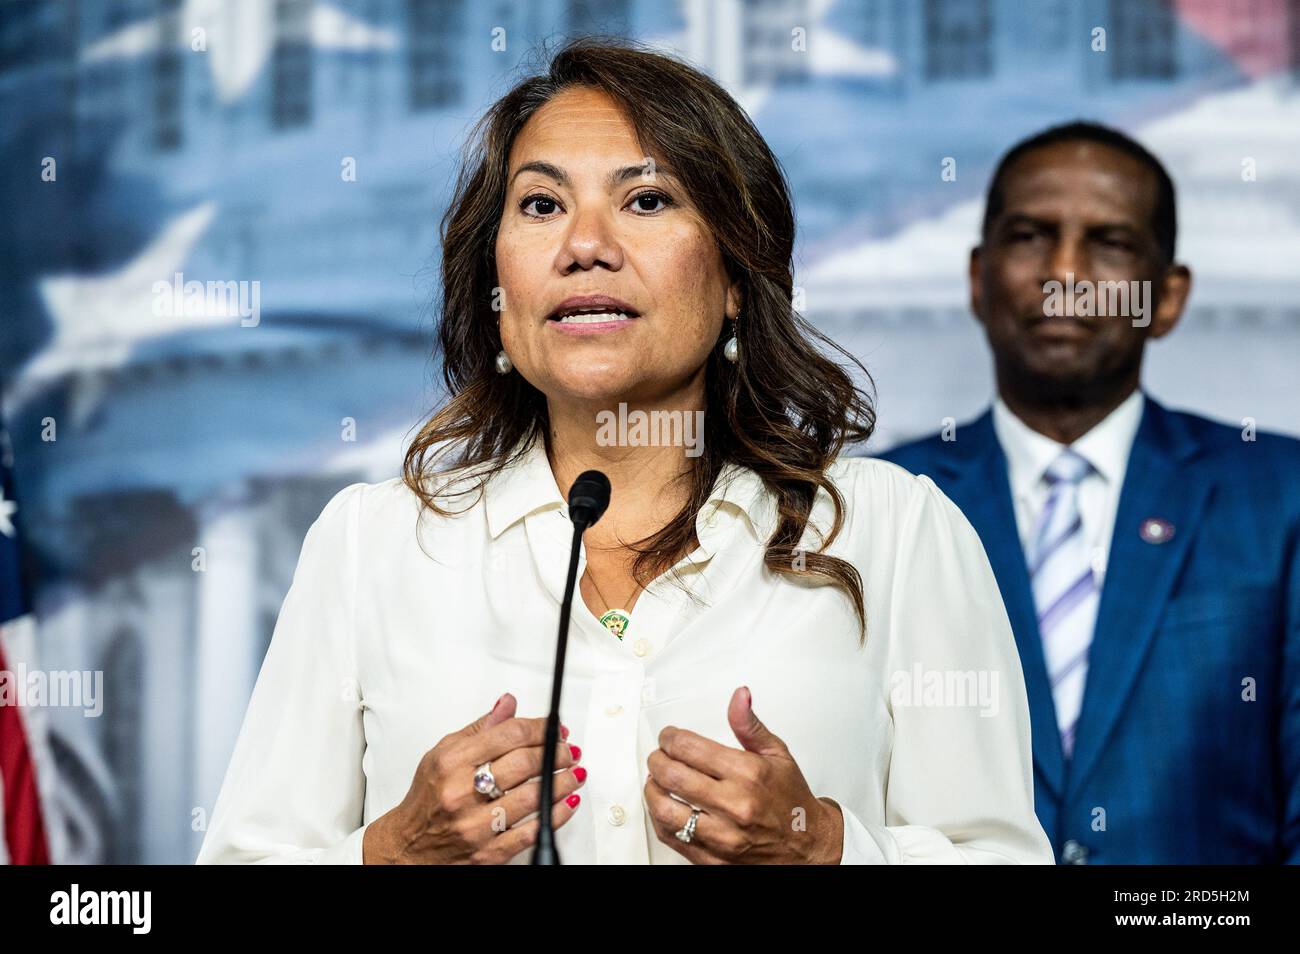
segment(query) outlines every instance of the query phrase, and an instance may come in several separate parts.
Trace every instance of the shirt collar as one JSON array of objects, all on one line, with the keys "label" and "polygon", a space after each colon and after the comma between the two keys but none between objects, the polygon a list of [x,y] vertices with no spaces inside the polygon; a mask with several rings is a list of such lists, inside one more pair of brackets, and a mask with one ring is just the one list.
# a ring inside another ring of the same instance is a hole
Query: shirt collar
[{"label": "shirt collar", "polygon": [[[536,512],[558,510],[567,516],[567,503],[556,482],[546,454],[544,441],[536,437],[516,461],[513,452],[506,459],[511,462],[487,480],[484,490],[487,521],[490,534],[494,539],[516,522]],[[759,476],[748,468],[729,462],[724,465],[711,493],[697,516],[697,535],[704,550],[712,556],[715,523],[710,520],[716,512],[729,510],[745,515],[750,530],[758,541],[765,544],[776,526],[777,507]]]},{"label": "shirt collar", "polygon": [[756,542],[765,547],[776,527],[778,514],[774,496],[767,489],[760,478],[753,470],[728,461],[723,466],[711,492],[697,515],[696,524],[696,536],[707,557],[713,555],[722,539],[723,528],[715,518],[719,513],[743,516],[745,525]]},{"label": "shirt collar", "polygon": [[[1009,481],[1014,495],[1020,496],[1033,490],[1050,464],[1067,446],[1033,430],[1013,413],[999,396],[993,404],[993,426],[1007,460]],[[1090,463],[1113,488],[1122,485],[1129,454],[1141,420],[1145,398],[1138,388],[1102,420],[1070,446]]]},{"label": "shirt collar", "polygon": [[565,510],[566,502],[556,483],[546,456],[543,440],[535,439],[517,460],[518,446],[507,455],[507,464],[487,480],[484,489],[487,520],[490,534],[494,539],[514,523],[535,512],[553,509]]}]

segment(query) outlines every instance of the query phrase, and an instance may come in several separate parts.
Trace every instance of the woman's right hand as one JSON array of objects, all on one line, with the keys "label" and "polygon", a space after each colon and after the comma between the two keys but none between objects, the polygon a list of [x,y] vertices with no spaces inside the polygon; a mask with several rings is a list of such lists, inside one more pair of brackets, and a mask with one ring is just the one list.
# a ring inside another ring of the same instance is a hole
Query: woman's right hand
[{"label": "woman's right hand", "polygon": [[[490,713],[444,738],[422,757],[404,801],[369,825],[363,837],[363,864],[503,864],[535,843],[540,823],[536,817],[521,825],[517,822],[538,810],[546,718],[515,718],[516,698],[506,692]],[[557,770],[553,786],[552,827],[557,830],[572,817],[581,798],[575,792],[587,776],[567,742],[560,741],[556,759]],[[489,762],[502,796],[492,800],[473,789],[473,776],[482,763]]]}]

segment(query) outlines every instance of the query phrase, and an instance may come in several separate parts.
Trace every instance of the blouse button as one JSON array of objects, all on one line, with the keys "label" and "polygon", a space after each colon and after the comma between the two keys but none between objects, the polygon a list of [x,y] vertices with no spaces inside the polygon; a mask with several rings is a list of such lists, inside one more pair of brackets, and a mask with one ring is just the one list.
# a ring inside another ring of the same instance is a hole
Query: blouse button
[{"label": "blouse button", "polygon": [[621,714],[624,708],[620,705],[612,705],[614,706],[607,707],[605,711],[607,716],[615,717]]},{"label": "blouse button", "polygon": [[646,639],[637,639],[633,646],[634,653],[639,657],[644,657],[650,652],[650,645]]},{"label": "blouse button", "polygon": [[614,804],[609,809],[607,815],[610,824],[616,826],[620,826],[624,824],[626,816],[624,808],[619,804]]}]

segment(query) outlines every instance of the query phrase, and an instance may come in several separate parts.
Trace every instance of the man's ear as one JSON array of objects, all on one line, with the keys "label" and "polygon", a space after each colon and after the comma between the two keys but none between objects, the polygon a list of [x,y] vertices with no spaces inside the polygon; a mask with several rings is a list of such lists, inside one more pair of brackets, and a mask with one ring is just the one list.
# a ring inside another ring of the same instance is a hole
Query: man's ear
[{"label": "man's ear", "polygon": [[968,269],[970,300],[970,308],[978,321],[983,324],[984,318],[982,311],[982,277],[981,273],[982,259],[982,246],[974,246],[970,253]]},{"label": "man's ear", "polygon": [[1160,282],[1160,292],[1157,299],[1158,303],[1149,330],[1149,338],[1160,338],[1172,331],[1179,322],[1190,294],[1192,279],[1191,270],[1183,265],[1175,263],[1167,268]]}]

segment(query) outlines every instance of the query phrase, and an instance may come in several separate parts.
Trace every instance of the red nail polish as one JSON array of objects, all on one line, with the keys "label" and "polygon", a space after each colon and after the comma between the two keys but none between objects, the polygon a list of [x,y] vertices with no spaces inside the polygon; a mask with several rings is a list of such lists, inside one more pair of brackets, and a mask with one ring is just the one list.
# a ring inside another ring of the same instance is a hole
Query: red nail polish
[{"label": "red nail polish", "polygon": [[567,805],[571,808],[576,808],[580,801],[580,796],[576,793],[569,795],[565,800]]},{"label": "red nail polish", "polygon": [[588,773],[586,769],[582,766],[578,766],[573,769],[574,774],[580,782],[585,781]]},{"label": "red nail polish", "polygon": [[563,740],[564,738],[566,741],[569,735],[569,731],[567,727],[561,724],[560,728],[560,732]]},{"label": "red nail polish", "polygon": [[571,752],[572,758],[576,761],[580,760],[581,756],[581,750],[579,746],[571,744],[569,746]]}]

